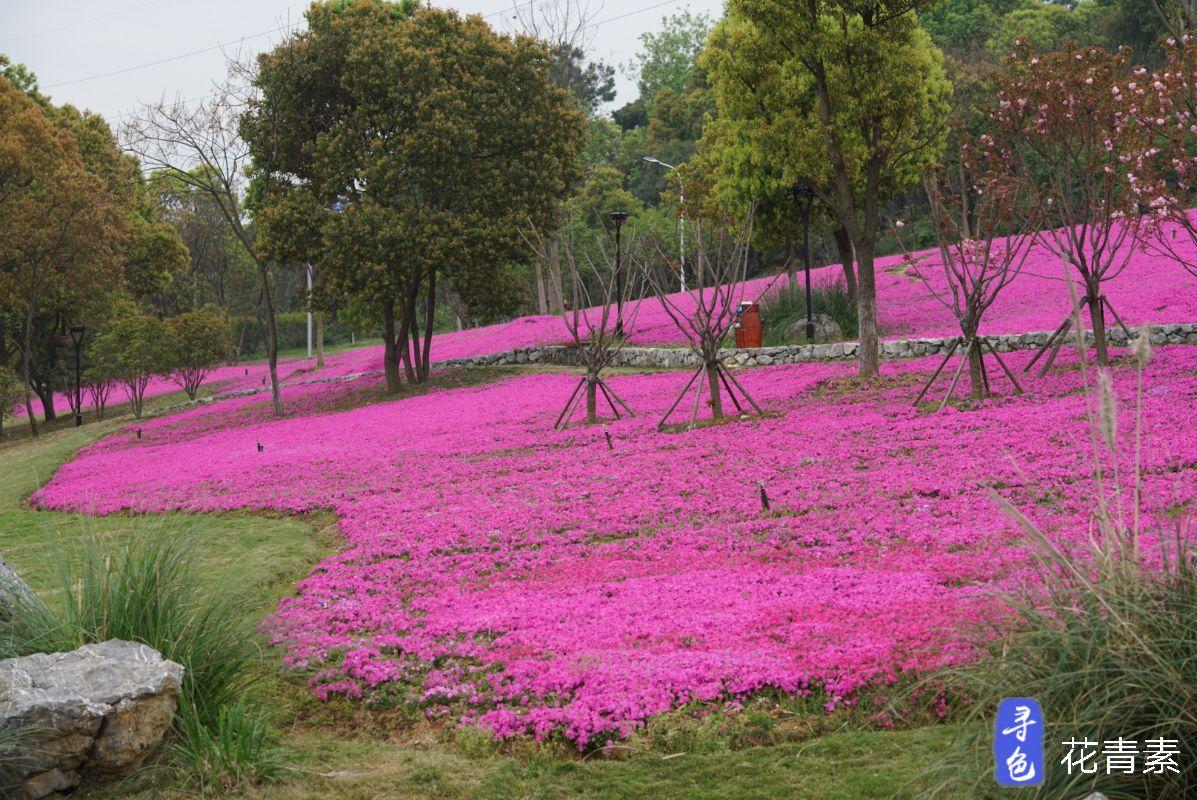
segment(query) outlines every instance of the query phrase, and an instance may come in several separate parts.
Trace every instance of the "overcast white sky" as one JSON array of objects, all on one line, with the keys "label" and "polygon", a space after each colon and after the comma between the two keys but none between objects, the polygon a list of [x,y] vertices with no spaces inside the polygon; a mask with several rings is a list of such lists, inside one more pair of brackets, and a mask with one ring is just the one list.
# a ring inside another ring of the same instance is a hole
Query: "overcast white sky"
[{"label": "overcast white sky", "polygon": [[[179,94],[188,99],[209,93],[212,80],[223,75],[223,57],[219,48],[198,52],[224,43],[226,50],[254,53],[273,45],[283,34],[279,27],[301,23],[308,0],[33,0],[0,0],[0,51],[36,72],[42,90],[57,103],[67,102],[99,112],[114,123],[139,102]],[[684,9],[719,16],[722,0],[590,0],[596,26],[592,27],[594,56],[621,67],[638,50],[640,33],[659,28],[662,17]],[[433,5],[484,15],[499,30],[511,29],[513,0],[434,0]],[[635,98],[634,82],[618,69],[616,107]]]}]

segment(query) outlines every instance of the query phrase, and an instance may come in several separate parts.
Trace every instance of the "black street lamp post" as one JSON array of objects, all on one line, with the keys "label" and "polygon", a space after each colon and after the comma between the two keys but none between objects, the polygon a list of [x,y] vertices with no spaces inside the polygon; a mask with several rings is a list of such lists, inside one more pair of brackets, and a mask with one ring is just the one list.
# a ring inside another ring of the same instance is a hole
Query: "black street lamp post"
[{"label": "black street lamp post", "polygon": [[85,325],[72,325],[69,329],[75,348],[75,427],[81,426],[83,422],[81,402],[82,397],[81,386],[81,346],[85,333]]},{"label": "black street lamp post", "polygon": [[805,274],[806,320],[806,336],[808,343],[814,340],[813,308],[811,286],[811,258],[809,242],[809,218],[815,195],[811,186],[803,181],[796,184],[793,188],[794,197],[802,219],[803,229],[803,257]]},{"label": "black street lamp post", "polygon": [[615,235],[616,253],[615,264],[617,317],[616,324],[616,336],[623,336],[622,313],[623,285],[621,243],[621,224],[628,219],[629,214],[625,211],[609,212],[609,217],[615,225]]}]

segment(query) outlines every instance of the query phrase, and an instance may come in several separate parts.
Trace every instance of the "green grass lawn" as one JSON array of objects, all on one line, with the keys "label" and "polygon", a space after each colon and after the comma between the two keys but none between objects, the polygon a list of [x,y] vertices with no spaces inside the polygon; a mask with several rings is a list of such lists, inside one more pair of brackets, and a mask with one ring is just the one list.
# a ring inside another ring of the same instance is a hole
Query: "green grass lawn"
[{"label": "green grass lawn", "polygon": [[[289,771],[284,780],[240,790],[233,796],[287,800],[326,798],[545,798],[812,798],[916,798],[924,795],[929,778],[925,775],[957,730],[943,725],[893,732],[854,728],[768,746],[734,747],[716,736],[684,750],[652,744],[646,736],[612,756],[594,755],[584,759],[559,744],[539,746],[526,742],[501,748],[475,732],[457,735],[449,725],[436,728],[401,723],[357,724],[368,712],[356,707],[338,720],[336,707],[321,707],[307,691],[302,677],[282,676],[276,655],[264,650],[263,677],[250,696],[268,712],[288,753]],[[55,429],[35,440],[14,440],[0,447],[0,554],[51,602],[57,563],[78,557],[79,542],[91,537],[182,535],[194,541],[214,591],[239,593],[248,600],[250,632],[308,567],[336,546],[331,519],[323,515],[303,519],[247,514],[123,516],[95,517],[30,510],[25,499],[77,450],[115,428],[116,421]],[[76,797],[180,798],[197,796],[194,788],[182,788],[161,761],[116,785],[85,787]]]},{"label": "green grass lawn", "polygon": [[[359,337],[356,342],[345,341],[332,344],[325,343],[324,354],[326,358],[351,350],[365,347],[380,346],[383,341],[379,338],[363,338]],[[306,344],[298,347],[280,349],[278,355],[280,362],[284,360],[301,360],[307,358]],[[265,362],[266,358],[265,353],[257,353],[245,363]],[[316,353],[315,345],[313,345],[313,360],[315,359]]]}]

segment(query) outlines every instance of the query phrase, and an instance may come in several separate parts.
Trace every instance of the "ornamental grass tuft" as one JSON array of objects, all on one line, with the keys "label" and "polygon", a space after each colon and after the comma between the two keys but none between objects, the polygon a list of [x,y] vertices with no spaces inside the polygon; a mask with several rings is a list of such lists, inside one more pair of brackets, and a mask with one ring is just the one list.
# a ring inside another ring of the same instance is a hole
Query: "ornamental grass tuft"
[{"label": "ornamental grass tuft", "polygon": [[[1066,549],[1006,500],[996,499],[1022,530],[1038,555],[1036,578],[1010,599],[1015,621],[999,639],[987,633],[989,658],[954,667],[937,677],[956,696],[974,700],[963,712],[971,733],[960,740],[945,763],[939,796],[959,796],[960,786],[948,775],[976,775],[969,796],[997,796],[1001,791],[992,777],[990,721],[999,698],[1036,697],[1045,713],[1045,781],[1030,797],[1079,798],[1098,791],[1111,800],[1127,798],[1176,799],[1197,796],[1197,554],[1192,547],[1192,516],[1185,504],[1174,504],[1148,529],[1144,529],[1139,410],[1135,410],[1133,465],[1121,464],[1117,429],[1120,416],[1107,374],[1100,371],[1090,395],[1090,446],[1093,461],[1090,542]],[[1131,774],[1108,769],[1103,751],[1107,741],[1120,739],[1136,741],[1136,756]],[[1061,763],[1074,748],[1065,742],[1091,740],[1093,774]],[[1139,404],[1143,396],[1142,371],[1151,355],[1146,337],[1135,345],[1140,377]],[[1152,759],[1149,752],[1162,749],[1159,740],[1175,743],[1176,752],[1167,759]],[[1153,760],[1174,765],[1150,766]]]}]

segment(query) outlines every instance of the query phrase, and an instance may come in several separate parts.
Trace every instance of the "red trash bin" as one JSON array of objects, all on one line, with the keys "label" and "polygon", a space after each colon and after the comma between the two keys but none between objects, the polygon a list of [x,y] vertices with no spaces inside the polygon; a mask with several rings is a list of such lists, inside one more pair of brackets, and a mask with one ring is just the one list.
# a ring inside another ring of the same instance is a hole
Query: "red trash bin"
[{"label": "red trash bin", "polygon": [[752,301],[742,301],[737,308],[737,319],[734,325],[735,331],[735,342],[737,348],[758,348],[762,346],[762,325],[759,304]]}]

